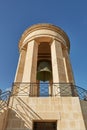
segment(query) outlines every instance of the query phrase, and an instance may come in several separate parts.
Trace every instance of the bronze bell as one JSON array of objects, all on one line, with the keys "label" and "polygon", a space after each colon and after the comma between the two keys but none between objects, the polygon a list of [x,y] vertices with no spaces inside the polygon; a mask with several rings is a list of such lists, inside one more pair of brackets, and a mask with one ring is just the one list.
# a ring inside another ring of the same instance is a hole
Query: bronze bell
[{"label": "bronze bell", "polygon": [[39,61],[37,69],[37,80],[43,81],[45,81],[43,82],[48,81],[52,79],[52,75],[51,62],[49,61]]}]

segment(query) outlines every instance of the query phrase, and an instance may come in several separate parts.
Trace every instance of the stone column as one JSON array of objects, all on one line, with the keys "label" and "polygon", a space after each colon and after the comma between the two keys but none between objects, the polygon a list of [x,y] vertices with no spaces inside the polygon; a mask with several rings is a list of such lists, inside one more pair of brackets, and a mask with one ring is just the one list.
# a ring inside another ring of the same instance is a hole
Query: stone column
[{"label": "stone column", "polygon": [[27,83],[29,83],[30,84],[30,88],[28,85],[28,89],[30,90],[27,90],[27,86],[25,91],[30,91],[28,92],[32,94],[30,95],[34,94],[32,95],[36,95],[37,91],[37,87],[36,84],[31,84],[32,83],[36,83],[36,79],[37,67],[37,60],[38,48],[38,44],[33,40],[29,42],[27,46],[26,58],[25,59],[24,71],[23,75],[22,82]]},{"label": "stone column", "polygon": [[20,53],[19,61],[18,64],[17,68],[14,82],[22,82],[23,73],[25,60],[26,52],[26,50],[22,49]]},{"label": "stone column", "polygon": [[64,56],[64,62],[66,70],[66,72],[67,82],[70,84],[67,84],[68,88],[68,94],[72,96],[72,95],[75,96],[73,95],[77,96],[77,94],[78,96],[77,91],[74,85],[75,85],[74,75],[73,74],[72,67],[70,61],[69,55],[67,49],[67,48],[63,50]]},{"label": "stone column", "polygon": [[72,69],[69,56],[67,49],[65,49],[63,50],[65,62],[67,76],[67,82],[75,84],[74,83],[74,78]]},{"label": "stone column", "polygon": [[66,81],[66,77],[65,70],[64,61],[63,57],[62,46],[60,42],[56,40],[53,40],[52,44],[51,45],[51,52],[52,66],[53,79],[53,83],[55,83],[53,86],[53,95],[60,95],[60,87],[59,83],[65,83]]},{"label": "stone column", "polygon": [[18,64],[15,77],[14,82],[13,90],[13,94],[18,94],[20,90],[20,85],[22,81],[23,74],[25,61],[26,51],[27,50],[22,49],[20,53],[19,61]]}]

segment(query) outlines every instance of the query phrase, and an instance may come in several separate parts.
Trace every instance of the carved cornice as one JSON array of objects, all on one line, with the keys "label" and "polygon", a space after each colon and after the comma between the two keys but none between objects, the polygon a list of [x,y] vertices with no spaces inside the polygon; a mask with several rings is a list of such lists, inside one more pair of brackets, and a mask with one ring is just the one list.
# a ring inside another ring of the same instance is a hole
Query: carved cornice
[{"label": "carved cornice", "polygon": [[70,48],[70,43],[69,39],[67,35],[61,28],[51,24],[47,24],[43,23],[44,24],[36,24],[30,27],[23,32],[25,33],[23,33],[21,38],[19,42],[19,49],[21,47],[25,38],[31,33],[37,30],[46,29],[47,30],[51,30],[59,34],[63,37],[66,42],[66,44],[69,50]]}]

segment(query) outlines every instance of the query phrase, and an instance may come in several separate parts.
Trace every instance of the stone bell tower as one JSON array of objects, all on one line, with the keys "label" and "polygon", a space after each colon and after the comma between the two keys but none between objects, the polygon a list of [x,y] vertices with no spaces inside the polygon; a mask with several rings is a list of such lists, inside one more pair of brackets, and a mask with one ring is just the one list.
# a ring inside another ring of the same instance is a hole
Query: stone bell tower
[{"label": "stone bell tower", "polygon": [[19,42],[19,47],[20,55],[17,68],[14,82],[11,97],[10,96],[9,108],[7,118],[8,119],[6,123],[5,128],[4,130],[86,130],[83,118],[81,109],[78,95],[75,86],[73,74],[69,58],[70,44],[68,37],[64,31],[58,27],[55,26],[50,24],[38,24],[32,26],[25,31],[22,36]]},{"label": "stone bell tower", "polygon": [[[35,87],[33,91],[34,94],[38,95],[39,93],[39,87],[41,82],[39,81],[49,81],[49,86],[50,84],[49,90],[51,91],[49,91],[51,95],[56,95],[56,91],[54,85],[51,84],[54,83],[70,83],[74,84],[74,80],[72,71],[69,58],[70,45],[69,40],[67,36],[64,31],[57,27],[52,25],[46,24],[39,24],[31,27],[27,30],[24,33],[19,43],[20,56],[15,78],[15,82],[25,83],[36,83],[38,84],[37,88]],[[61,85],[56,85],[59,86]],[[60,92],[60,89],[59,90]],[[70,92],[71,94],[71,91]]]},{"label": "stone bell tower", "polygon": [[66,83],[74,83],[74,81],[71,67],[69,57],[70,45],[69,40],[67,36],[64,31],[57,27],[52,25],[46,24],[37,24],[39,25],[35,25],[26,30],[22,36],[19,43],[20,56],[19,61],[15,78],[15,82],[37,82],[37,69],[39,62],[47,62],[49,61],[51,65],[52,81],[54,82],[61,83],[59,82]]}]

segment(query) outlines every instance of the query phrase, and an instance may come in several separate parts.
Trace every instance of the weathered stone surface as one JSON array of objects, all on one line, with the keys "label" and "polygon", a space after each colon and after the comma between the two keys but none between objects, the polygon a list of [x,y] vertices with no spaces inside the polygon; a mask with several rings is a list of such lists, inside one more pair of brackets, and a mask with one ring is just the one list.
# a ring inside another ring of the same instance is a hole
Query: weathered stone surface
[{"label": "weathered stone surface", "polygon": [[[70,45],[69,40],[65,32],[61,29],[60,28],[53,25],[47,24],[39,24],[31,27],[24,32],[20,40],[19,44],[20,56],[14,82],[22,82],[17,85],[18,84],[15,84],[13,90],[13,94],[10,98],[10,101],[7,109],[4,110],[4,109],[0,111],[0,130],[33,130],[33,125],[34,121],[56,121],[57,123],[57,130],[86,130],[87,124],[87,108],[85,102],[81,102],[81,105],[78,97],[73,97],[72,92],[71,85],[67,91],[62,91],[63,87],[68,87],[66,86],[60,86],[59,84],[55,85],[52,86],[51,82],[62,83],[69,83],[74,84],[74,78],[70,62],[69,55]],[[50,88],[49,92],[51,96],[49,97],[39,97],[40,90],[39,85],[40,81],[37,81],[37,69],[38,61],[40,61],[41,60],[50,60],[52,65],[52,78],[49,82]],[[36,87],[30,88],[30,85],[25,84],[28,83],[26,82],[33,83],[31,82],[38,83]],[[33,96],[34,94],[34,97],[30,97]]]}]

